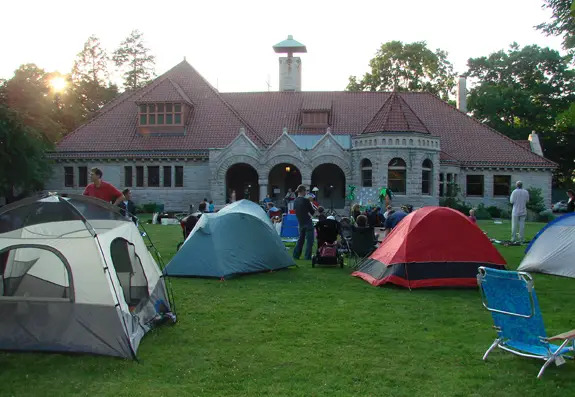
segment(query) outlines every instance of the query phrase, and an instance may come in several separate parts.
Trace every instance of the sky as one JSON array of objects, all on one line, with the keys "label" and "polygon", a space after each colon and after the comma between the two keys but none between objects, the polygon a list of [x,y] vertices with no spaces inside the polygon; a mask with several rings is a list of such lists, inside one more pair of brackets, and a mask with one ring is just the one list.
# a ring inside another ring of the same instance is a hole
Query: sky
[{"label": "sky", "polygon": [[534,29],[534,25],[550,20],[551,11],[542,9],[543,0],[410,0],[340,1],[308,0],[275,1],[237,0],[195,1],[101,0],[97,1],[29,0],[2,3],[0,9],[4,17],[0,29],[2,40],[0,60],[0,78],[10,78],[21,64],[34,63],[48,71],[70,72],[76,55],[89,36],[95,33],[110,54],[134,28],[143,32],[147,46],[156,57],[156,74],[161,74],[185,59],[214,86],[223,92],[268,91],[268,81],[273,92],[278,90],[278,56],[271,47],[290,35],[307,47],[307,53],[300,55],[302,62],[302,90],[307,91],[337,91],[345,89],[350,75],[362,76],[368,69],[368,63],[382,43],[393,40],[407,42],[426,41],[430,49],[440,48],[447,52],[456,72],[464,73],[468,58],[483,56],[508,47],[514,40],[521,45],[536,44],[561,50],[561,38],[547,36]]}]

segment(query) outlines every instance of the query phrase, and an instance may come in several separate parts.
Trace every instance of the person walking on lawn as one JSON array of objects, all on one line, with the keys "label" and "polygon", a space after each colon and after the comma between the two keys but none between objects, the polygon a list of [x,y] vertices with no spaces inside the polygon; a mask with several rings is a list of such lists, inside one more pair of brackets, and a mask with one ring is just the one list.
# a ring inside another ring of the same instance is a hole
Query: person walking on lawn
[{"label": "person walking on lawn", "polygon": [[305,197],[306,193],[306,187],[303,185],[299,185],[296,191],[298,196],[294,201],[294,207],[299,227],[299,237],[293,252],[293,258],[297,260],[301,255],[303,249],[304,241],[306,241],[306,250],[304,256],[305,260],[311,260],[312,254],[312,248],[314,241],[314,229],[312,219],[313,214],[315,212],[309,200]]},{"label": "person walking on lawn", "polygon": [[102,179],[103,173],[99,168],[92,168],[91,170],[90,177],[92,182],[84,189],[83,195],[94,197],[98,198],[107,202],[117,205],[126,200],[123,193],[111,184],[103,181]]},{"label": "person walking on lawn", "polygon": [[529,192],[523,188],[523,185],[521,181],[516,181],[516,189],[512,193],[510,197],[510,202],[513,206],[512,213],[512,233],[511,242],[517,242],[517,236],[519,242],[522,243],[524,239],[524,234],[525,222],[527,214],[527,210],[526,206],[529,201]]}]

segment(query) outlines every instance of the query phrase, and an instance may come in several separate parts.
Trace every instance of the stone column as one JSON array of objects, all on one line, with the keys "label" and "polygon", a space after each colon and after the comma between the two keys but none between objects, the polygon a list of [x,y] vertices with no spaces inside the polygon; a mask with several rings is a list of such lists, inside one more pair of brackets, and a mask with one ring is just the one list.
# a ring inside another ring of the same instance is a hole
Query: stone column
[{"label": "stone column", "polygon": [[258,179],[259,189],[259,198],[262,202],[265,197],[266,199],[266,195],[269,194],[268,189],[268,182],[269,181],[260,179],[259,181]]}]

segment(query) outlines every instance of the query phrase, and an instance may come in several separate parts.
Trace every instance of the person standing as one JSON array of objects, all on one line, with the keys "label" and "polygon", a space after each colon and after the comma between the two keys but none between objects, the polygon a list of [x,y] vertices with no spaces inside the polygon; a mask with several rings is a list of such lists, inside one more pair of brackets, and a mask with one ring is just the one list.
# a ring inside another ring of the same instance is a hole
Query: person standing
[{"label": "person standing", "polygon": [[230,203],[234,203],[236,200],[236,191],[234,190],[231,191],[230,199]]},{"label": "person standing", "polygon": [[312,218],[314,210],[309,200],[305,197],[306,193],[306,187],[303,185],[299,185],[296,191],[298,196],[293,202],[293,204],[298,222],[299,230],[299,237],[293,252],[293,258],[297,260],[300,258],[303,249],[304,241],[306,241],[306,249],[304,258],[307,260],[311,260],[312,254],[312,248],[314,241],[314,230]]},{"label": "person standing", "polygon": [[215,212],[215,205],[212,199],[211,201],[210,199],[208,207],[208,212],[213,213]]},{"label": "person standing", "polygon": [[94,197],[98,198],[107,202],[117,205],[126,200],[123,194],[116,188],[112,184],[102,181],[103,172],[98,168],[95,167],[91,169],[90,177],[92,182],[84,189],[83,195]]},{"label": "person standing", "polygon": [[131,190],[127,188],[122,191],[122,193],[124,196],[125,200],[121,201],[118,205],[120,209],[121,214],[127,219],[132,220],[137,226],[137,218],[135,217],[136,209],[134,202],[131,199]]},{"label": "person standing", "polygon": [[523,189],[523,185],[521,181],[516,181],[516,189],[512,193],[510,197],[510,202],[513,206],[512,213],[512,236],[511,241],[514,242],[518,241],[523,243],[525,222],[527,214],[527,208],[526,206],[529,200],[529,194],[527,190]]},{"label": "person standing", "polygon": [[569,199],[567,203],[567,213],[571,213],[575,212],[575,192],[571,189],[570,188],[567,192]]},{"label": "person standing", "polygon": [[294,192],[293,192],[291,188],[288,188],[288,191],[284,198],[285,202],[286,202],[287,212],[288,212],[294,209],[295,201],[296,197]]}]

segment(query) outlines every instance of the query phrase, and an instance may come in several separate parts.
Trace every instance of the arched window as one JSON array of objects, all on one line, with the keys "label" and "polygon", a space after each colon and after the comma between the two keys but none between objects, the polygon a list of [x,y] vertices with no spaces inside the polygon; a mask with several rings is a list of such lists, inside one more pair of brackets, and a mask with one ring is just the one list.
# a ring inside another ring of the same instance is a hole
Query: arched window
[{"label": "arched window", "polygon": [[401,195],[406,195],[406,164],[404,160],[400,158],[394,158],[389,162],[388,167],[388,186],[393,193]]},{"label": "arched window", "polygon": [[362,187],[372,187],[372,164],[370,160],[368,159],[363,159],[361,162]]},{"label": "arched window", "polygon": [[432,189],[432,171],[433,165],[430,159],[425,159],[422,164],[422,195],[431,195]]}]

